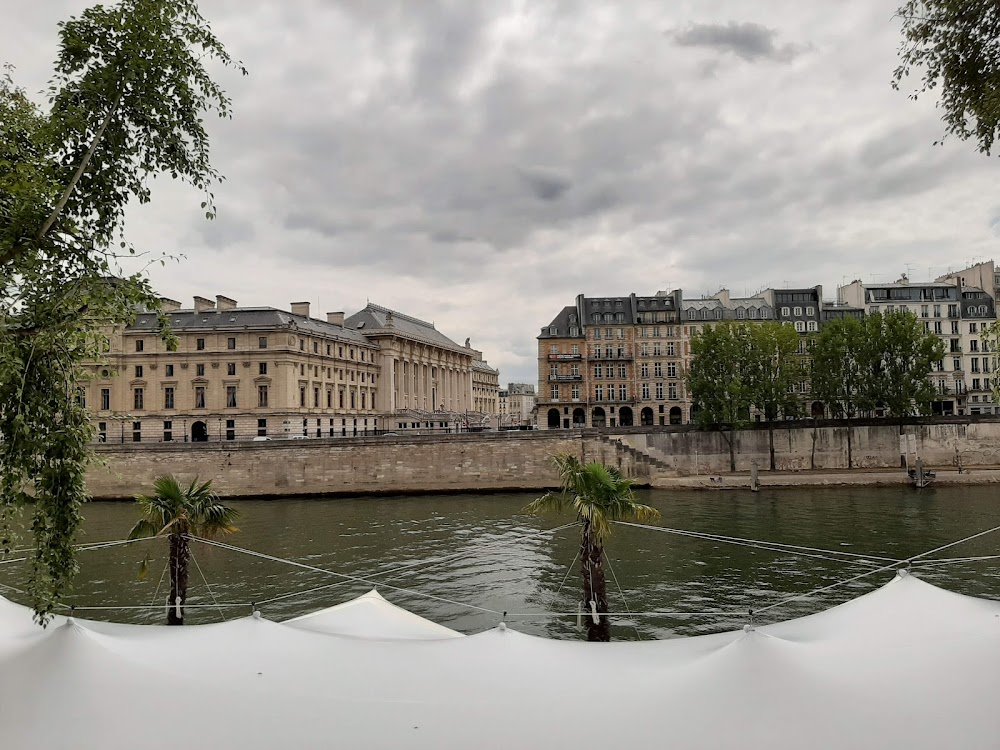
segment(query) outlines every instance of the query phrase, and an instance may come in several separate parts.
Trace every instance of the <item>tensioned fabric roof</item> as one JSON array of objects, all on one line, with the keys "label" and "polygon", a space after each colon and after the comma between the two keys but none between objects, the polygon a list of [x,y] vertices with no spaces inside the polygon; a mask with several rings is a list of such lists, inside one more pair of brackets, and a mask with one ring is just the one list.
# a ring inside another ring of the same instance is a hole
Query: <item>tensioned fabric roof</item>
[{"label": "tensioned fabric roof", "polygon": [[660,641],[595,644],[544,639],[501,627],[471,636],[433,638],[371,597],[315,615],[313,623],[338,619],[336,613],[364,612],[368,622],[344,620],[321,633],[300,627],[309,617],[283,624],[251,616],[219,624],[175,628],[114,624],[59,618],[44,631],[31,623],[30,610],[0,599],[0,748],[241,748],[416,748],[425,749],[688,748],[756,750],[873,748],[994,750],[1000,743],[1000,602],[961,596],[903,574],[874,592],[819,614],[753,630]]}]

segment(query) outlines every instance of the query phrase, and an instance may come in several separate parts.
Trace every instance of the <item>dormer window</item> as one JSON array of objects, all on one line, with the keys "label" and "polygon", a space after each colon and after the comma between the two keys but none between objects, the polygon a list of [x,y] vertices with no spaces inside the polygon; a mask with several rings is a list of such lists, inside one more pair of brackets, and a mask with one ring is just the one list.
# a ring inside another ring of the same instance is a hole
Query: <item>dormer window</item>
[{"label": "dormer window", "polygon": [[555,326],[550,326],[549,329],[549,334],[552,335],[557,335],[559,329]]}]

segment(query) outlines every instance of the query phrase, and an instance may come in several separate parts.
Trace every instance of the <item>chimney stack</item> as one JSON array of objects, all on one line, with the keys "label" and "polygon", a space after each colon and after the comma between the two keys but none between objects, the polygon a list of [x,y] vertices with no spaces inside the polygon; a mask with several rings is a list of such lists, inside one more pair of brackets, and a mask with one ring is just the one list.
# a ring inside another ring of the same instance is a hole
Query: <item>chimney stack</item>
[{"label": "chimney stack", "polygon": [[327,312],[327,321],[328,323],[342,327],[344,326],[345,315],[343,311],[339,312]]},{"label": "chimney stack", "polygon": [[216,295],[216,306],[219,311],[235,309],[238,305],[237,301],[221,295]]},{"label": "chimney stack", "polygon": [[310,302],[294,302],[290,304],[291,313],[297,315],[308,318],[310,313]]},{"label": "chimney stack", "polygon": [[161,297],[160,300],[160,307],[161,311],[168,313],[176,311],[181,309],[181,303],[172,299]]},{"label": "chimney stack", "polygon": [[198,296],[194,296],[194,309],[196,313],[199,313],[207,310],[211,310],[215,308],[215,302],[206,298]]}]

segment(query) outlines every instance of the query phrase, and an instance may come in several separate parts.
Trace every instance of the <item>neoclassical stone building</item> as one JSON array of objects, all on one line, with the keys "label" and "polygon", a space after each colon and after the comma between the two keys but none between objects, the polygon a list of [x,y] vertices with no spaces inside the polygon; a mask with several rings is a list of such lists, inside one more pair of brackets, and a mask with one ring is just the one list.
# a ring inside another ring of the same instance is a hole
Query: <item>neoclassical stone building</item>
[{"label": "neoclassical stone building", "polygon": [[395,430],[430,429],[457,430],[467,422],[480,423],[482,418],[468,419],[476,409],[472,373],[478,353],[443,336],[432,325],[373,304],[346,319],[342,312],[327,313],[325,321],[311,317],[309,302],[291,303],[289,312],[268,307],[239,307],[235,300],[220,295],[213,300],[195,296],[193,308],[182,310],[179,302],[163,299],[161,308],[179,345],[170,351],[159,334],[157,313],[139,313],[133,324],[110,331],[106,360],[89,366],[90,378],[80,385],[80,395],[90,409],[100,442],[218,441],[266,438],[357,436]]},{"label": "neoclassical stone building", "polygon": [[498,373],[483,362],[481,352],[472,349],[469,342],[459,345],[436,329],[434,324],[369,302],[364,309],[348,317],[344,325],[378,347],[378,358],[384,386],[375,407],[386,417],[387,429],[447,431],[484,426],[498,411]]}]

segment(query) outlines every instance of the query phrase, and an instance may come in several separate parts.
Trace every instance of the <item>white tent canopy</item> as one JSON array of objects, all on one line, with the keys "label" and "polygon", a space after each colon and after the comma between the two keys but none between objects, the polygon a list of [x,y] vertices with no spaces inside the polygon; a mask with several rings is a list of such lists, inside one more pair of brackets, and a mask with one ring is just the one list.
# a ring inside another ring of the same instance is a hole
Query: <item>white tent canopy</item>
[{"label": "white tent canopy", "polygon": [[[596,644],[544,639],[501,628],[462,638],[444,628],[440,638],[371,593],[353,602],[284,624],[251,616],[221,624],[173,628],[59,620],[44,631],[31,624],[30,610],[0,599],[0,746],[4,748],[263,748],[515,748],[648,747],[769,749],[814,748],[994,749],[1000,745],[1000,603],[953,594],[904,575],[871,593],[820,614],[754,630],[661,641]],[[311,618],[323,633],[302,628]]]},{"label": "white tent canopy", "polygon": [[422,639],[429,640],[462,637],[462,634],[426,619],[390,603],[379,594],[375,588],[368,593],[338,605],[285,621],[288,626],[310,631],[375,639]]}]

